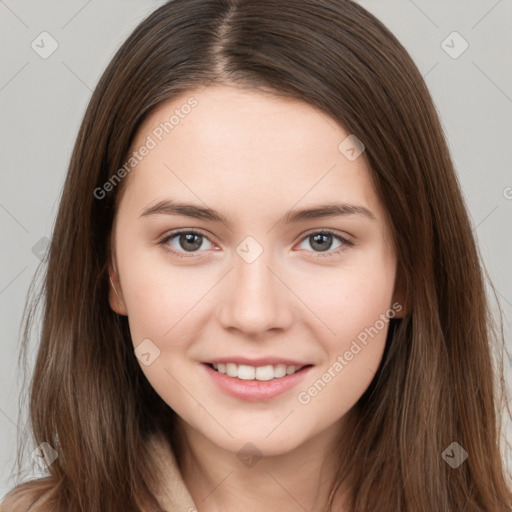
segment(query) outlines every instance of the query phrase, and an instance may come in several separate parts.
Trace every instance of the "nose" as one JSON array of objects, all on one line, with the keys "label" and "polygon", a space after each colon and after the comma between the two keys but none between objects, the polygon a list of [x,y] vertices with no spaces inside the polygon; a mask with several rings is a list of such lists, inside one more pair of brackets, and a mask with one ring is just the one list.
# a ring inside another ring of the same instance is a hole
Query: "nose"
[{"label": "nose", "polygon": [[275,267],[268,255],[271,251],[264,251],[256,260],[249,263],[237,254],[234,255],[233,269],[226,278],[226,282],[220,291],[218,315],[220,322],[225,329],[235,329],[253,337],[271,330],[285,330],[292,324],[297,304],[293,303],[294,295],[286,285],[286,280]]}]

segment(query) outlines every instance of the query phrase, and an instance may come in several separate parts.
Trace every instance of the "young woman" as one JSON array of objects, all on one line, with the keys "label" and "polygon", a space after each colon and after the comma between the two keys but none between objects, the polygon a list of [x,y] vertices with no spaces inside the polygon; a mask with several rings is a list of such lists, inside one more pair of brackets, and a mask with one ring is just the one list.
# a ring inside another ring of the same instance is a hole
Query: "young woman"
[{"label": "young woman", "polygon": [[54,229],[44,287],[44,323],[31,391],[30,415],[35,442],[49,475],[17,486],[5,499],[1,511],[244,511],[437,512],[501,512],[512,509],[512,494],[501,455],[501,412],[505,403],[502,366],[493,362],[495,342],[477,250],[441,126],[421,75],[398,40],[372,14],[348,0],[174,0],[163,5],[137,27],[111,62],[95,90],[77,138]]}]

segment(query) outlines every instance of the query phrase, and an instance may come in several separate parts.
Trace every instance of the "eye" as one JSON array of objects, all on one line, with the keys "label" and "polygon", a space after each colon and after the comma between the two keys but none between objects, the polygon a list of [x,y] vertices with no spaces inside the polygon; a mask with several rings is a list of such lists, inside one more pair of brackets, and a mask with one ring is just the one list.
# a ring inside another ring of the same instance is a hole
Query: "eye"
[{"label": "eye", "polygon": [[207,240],[211,244],[206,236],[197,231],[190,230],[186,231],[185,230],[171,233],[167,235],[162,239],[160,240],[159,244],[163,246],[168,250],[179,257],[188,257],[193,256],[193,253],[189,256],[185,253],[203,252],[199,250]]},{"label": "eye", "polygon": [[[317,253],[315,257],[319,256],[321,257],[338,255],[349,247],[353,245],[353,243],[344,237],[330,230],[320,230],[322,231],[313,232],[307,235],[301,243],[308,242],[314,253]],[[333,245],[333,239],[338,240],[338,245],[334,247],[337,250],[330,250]]]},{"label": "eye", "polygon": [[[160,240],[159,244],[176,256],[181,258],[194,257],[194,253],[204,252],[200,250],[205,241],[213,246],[206,236],[200,232],[192,230],[184,230],[180,231],[176,231],[166,235]],[[308,242],[316,257],[336,256],[354,244],[344,237],[331,230],[320,230],[307,235],[302,239],[301,246],[304,242]],[[333,245],[333,239],[338,241],[338,245],[334,247],[337,250],[331,250]]]}]

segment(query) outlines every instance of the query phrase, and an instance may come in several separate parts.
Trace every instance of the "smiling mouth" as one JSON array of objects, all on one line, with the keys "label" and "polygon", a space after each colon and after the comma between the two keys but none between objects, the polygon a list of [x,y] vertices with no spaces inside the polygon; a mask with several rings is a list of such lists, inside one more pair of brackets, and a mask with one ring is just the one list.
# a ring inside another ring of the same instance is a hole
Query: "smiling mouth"
[{"label": "smiling mouth", "polygon": [[274,365],[268,365],[256,367],[244,364],[226,363],[213,364],[209,363],[204,363],[208,366],[219,373],[241,380],[248,380],[267,381],[282,378],[299,372],[306,368],[312,366],[311,364],[300,366],[280,364]]}]

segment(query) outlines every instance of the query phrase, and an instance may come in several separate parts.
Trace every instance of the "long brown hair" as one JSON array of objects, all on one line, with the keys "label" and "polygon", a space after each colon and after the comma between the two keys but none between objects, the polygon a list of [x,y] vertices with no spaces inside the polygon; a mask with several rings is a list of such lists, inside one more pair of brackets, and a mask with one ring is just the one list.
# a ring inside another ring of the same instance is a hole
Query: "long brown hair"
[{"label": "long brown hair", "polygon": [[[30,510],[80,511],[159,511],[146,449],[152,433],[163,432],[179,452],[174,432],[175,414],[148,384],[134,355],[126,316],[119,316],[109,307],[108,261],[111,228],[122,183],[100,199],[93,193],[116,174],[126,161],[135,133],[149,113],[164,101],[211,84],[228,84],[303,100],[327,114],[362,141],[377,193],[388,214],[398,258],[398,279],[405,292],[406,317],[392,322],[383,359],[371,384],[355,406],[358,412],[351,436],[340,447],[339,470],[330,495],[330,510],[335,492],[342,481],[350,481],[352,512],[484,512],[511,510],[512,495],[500,452],[501,428],[500,413],[506,403],[502,362],[494,364],[493,353],[503,336],[493,325],[480,260],[443,131],[424,80],[404,47],[381,22],[354,1],[339,0],[173,0],[157,9],[135,29],[113,58],[94,91],[80,129],[69,166],[49,252],[43,286],[43,324],[30,393],[30,417],[35,445],[45,442],[55,448],[59,457],[49,468],[50,476],[19,485],[10,496],[11,504],[28,493],[39,500]],[[444,462],[442,454],[454,441],[464,448],[469,457],[457,469]],[[24,351],[35,316],[34,303],[25,313]]]}]

